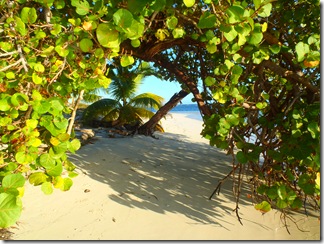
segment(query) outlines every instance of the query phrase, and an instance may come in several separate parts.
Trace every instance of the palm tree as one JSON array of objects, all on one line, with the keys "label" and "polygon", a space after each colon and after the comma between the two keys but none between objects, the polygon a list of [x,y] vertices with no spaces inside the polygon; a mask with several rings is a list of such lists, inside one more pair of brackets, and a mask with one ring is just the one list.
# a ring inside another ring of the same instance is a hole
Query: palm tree
[{"label": "palm tree", "polygon": [[136,96],[136,92],[141,84],[143,78],[155,74],[153,69],[146,63],[143,63],[132,69],[128,69],[127,67],[118,66],[109,70],[108,77],[112,80],[108,88],[109,94],[114,98],[106,98],[98,100],[87,107],[83,114],[83,119],[84,123],[88,124],[93,120],[99,120],[111,123],[112,126],[119,126],[127,124],[134,125],[141,125],[144,123],[144,119],[150,119],[154,114],[153,109],[157,110],[162,106],[163,98],[155,94],[149,93],[143,93]]}]

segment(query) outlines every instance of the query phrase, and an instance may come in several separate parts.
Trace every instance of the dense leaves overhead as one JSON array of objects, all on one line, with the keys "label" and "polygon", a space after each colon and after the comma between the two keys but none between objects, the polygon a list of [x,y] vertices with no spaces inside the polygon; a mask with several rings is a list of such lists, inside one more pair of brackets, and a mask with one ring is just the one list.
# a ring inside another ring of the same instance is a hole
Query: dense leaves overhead
[{"label": "dense leaves overhead", "polygon": [[[21,210],[19,186],[4,187],[10,175],[25,175],[33,185],[41,185],[41,189],[48,195],[55,188],[67,190],[71,187],[74,167],[67,157],[66,152],[75,152],[81,145],[67,129],[69,121],[67,115],[77,108],[69,105],[70,99],[101,87],[107,88],[111,82],[107,61],[112,62],[119,56],[121,67],[132,69],[138,60],[150,62],[166,80],[180,83],[184,90],[192,93],[203,115],[204,123],[202,135],[209,139],[211,144],[233,154],[233,172],[240,176],[232,179],[239,188],[243,182],[242,173],[248,172],[256,209],[265,212],[274,207],[284,211],[301,208],[303,203],[307,206],[319,207],[320,151],[320,8],[319,1],[313,0],[277,1],[263,0],[228,1],[224,0],[137,0],[124,1],[112,0],[17,0],[9,1],[1,0],[0,5],[0,137],[0,178],[1,182],[0,203],[1,226],[11,225],[19,216]],[[235,190],[237,209],[240,198],[239,190]]]}]

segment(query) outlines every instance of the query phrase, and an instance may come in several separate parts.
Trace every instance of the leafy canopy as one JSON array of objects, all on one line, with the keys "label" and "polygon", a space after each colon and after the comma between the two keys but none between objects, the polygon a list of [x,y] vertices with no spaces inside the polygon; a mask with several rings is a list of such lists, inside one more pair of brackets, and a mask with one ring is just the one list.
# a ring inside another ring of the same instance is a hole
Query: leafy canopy
[{"label": "leafy canopy", "polygon": [[[81,146],[72,133],[66,133],[69,122],[67,117],[75,108],[69,106],[69,96],[109,86],[111,81],[106,75],[108,61],[120,56],[121,67],[129,67],[138,59],[153,63],[166,80],[181,82],[182,87],[192,93],[204,117],[203,135],[210,140],[210,144],[234,154],[233,172],[240,176],[247,171],[256,209],[265,212],[274,207],[279,209],[285,214],[290,209],[299,209],[304,205],[319,208],[320,190],[320,67],[320,8],[318,0],[273,1],[265,0],[224,1],[210,0],[143,0],[139,1],[97,0],[20,0],[10,1],[0,0],[0,126],[0,211],[1,227],[9,226],[18,219],[22,208],[20,200],[23,190],[22,175],[35,185],[40,185],[45,194],[49,194],[56,188],[66,191],[71,187],[74,167],[67,157],[66,152],[74,152]],[[239,188],[246,178],[235,177]],[[237,209],[240,198],[237,194]]]}]

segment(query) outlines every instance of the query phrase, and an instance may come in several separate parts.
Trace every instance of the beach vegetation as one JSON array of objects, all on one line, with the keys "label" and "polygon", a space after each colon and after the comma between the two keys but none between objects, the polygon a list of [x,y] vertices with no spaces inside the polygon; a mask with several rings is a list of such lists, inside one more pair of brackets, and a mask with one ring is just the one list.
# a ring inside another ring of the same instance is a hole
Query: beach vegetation
[{"label": "beach vegetation", "polygon": [[[244,196],[240,193],[244,183],[252,187],[248,200],[263,214],[276,208],[287,218],[292,210],[320,210],[320,4],[318,0],[238,0],[234,1],[220,0],[137,0],[0,0],[0,207],[0,227],[7,227],[18,221],[22,208],[21,199],[26,180],[39,187],[47,195],[55,189],[66,191],[71,188],[75,165],[68,159],[67,153],[75,153],[80,147],[80,143],[75,137],[73,126],[75,113],[83,96],[99,88],[107,88],[115,82],[106,74],[112,74],[107,63],[118,58],[122,69],[144,61],[151,63],[164,80],[180,83],[184,90],[191,93],[203,117],[202,136],[210,140],[210,145],[224,150],[233,156],[233,169],[220,183],[213,193],[220,192],[223,181],[232,180],[235,198],[235,211],[240,222],[239,205]],[[159,98],[153,96],[153,101],[138,97],[142,104],[153,106]],[[120,122],[125,118],[112,112],[110,116]],[[107,104],[113,105],[112,100],[104,100],[98,105],[103,108]],[[122,91],[117,84],[110,88],[117,94]],[[114,107],[126,106],[132,100],[122,101]],[[132,79],[126,79],[125,83],[131,91]],[[69,102],[74,96],[77,100],[72,106]],[[125,96],[128,100],[137,98]]]},{"label": "beach vegetation", "polygon": [[108,122],[112,127],[128,125],[138,127],[144,123],[145,119],[149,119],[154,115],[154,111],[160,108],[163,102],[163,98],[153,93],[146,93],[136,94],[142,82],[145,77],[153,75],[154,71],[148,63],[144,62],[132,68],[126,67],[119,65],[112,69],[109,69],[107,76],[111,81],[110,85],[105,90],[106,93],[111,95],[112,98],[103,98],[91,104],[84,110],[82,119],[85,124],[92,124],[92,120]]}]

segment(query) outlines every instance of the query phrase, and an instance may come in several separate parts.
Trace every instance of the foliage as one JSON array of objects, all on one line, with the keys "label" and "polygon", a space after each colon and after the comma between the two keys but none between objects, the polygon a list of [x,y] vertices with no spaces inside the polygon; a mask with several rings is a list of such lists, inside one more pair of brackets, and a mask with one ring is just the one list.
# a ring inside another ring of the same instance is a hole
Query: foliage
[{"label": "foliage", "polygon": [[[165,79],[180,82],[183,88],[191,92],[204,117],[205,124],[202,134],[214,145],[236,155],[233,162],[233,172],[237,172],[238,187],[242,184],[241,176],[244,172],[248,175],[256,210],[265,211],[275,207],[286,213],[290,209],[300,209],[306,201],[315,207],[319,207],[320,185],[320,89],[320,8],[318,0],[238,0],[234,1],[218,0],[143,0],[139,1],[97,0],[0,0],[0,123],[1,127],[0,176],[1,183],[0,204],[1,227],[12,225],[19,217],[21,207],[19,190],[23,186],[8,183],[23,175],[34,185],[41,185],[44,193],[51,193],[53,186],[67,191],[72,184],[71,178],[62,176],[64,169],[71,173],[74,167],[67,157],[65,152],[78,150],[79,144],[66,130],[69,120],[65,117],[72,112],[68,102],[71,94],[79,94],[83,91],[89,92],[100,87],[108,87],[110,79],[106,77],[106,61],[119,56],[121,67],[132,66],[139,59],[153,63]],[[240,197],[238,189],[236,193],[238,206]]]},{"label": "foliage", "polygon": [[132,69],[126,68],[121,65],[118,66],[114,69],[109,70],[108,76],[112,81],[109,86],[106,93],[113,95],[113,99],[107,98],[96,101],[87,107],[83,114],[83,122],[88,123],[92,120],[102,120],[107,122],[111,122],[113,126],[118,126],[126,124],[134,124],[138,123],[142,124],[144,118],[151,118],[154,113],[151,109],[157,109],[161,107],[163,98],[157,95],[150,93],[144,93],[137,95],[135,95],[144,77],[152,75],[153,71],[148,64],[144,62],[133,68]]}]

